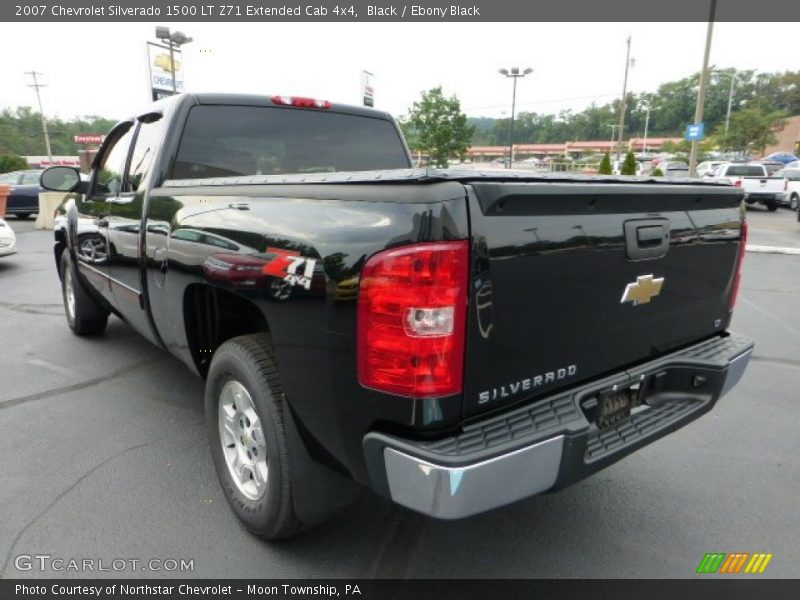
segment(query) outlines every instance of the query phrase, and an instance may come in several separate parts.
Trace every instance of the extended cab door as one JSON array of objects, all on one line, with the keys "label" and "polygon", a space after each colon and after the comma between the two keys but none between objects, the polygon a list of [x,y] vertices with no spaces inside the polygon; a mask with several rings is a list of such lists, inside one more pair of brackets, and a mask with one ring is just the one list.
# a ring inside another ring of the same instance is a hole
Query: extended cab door
[{"label": "extended cab door", "polygon": [[75,202],[77,217],[74,221],[70,219],[70,237],[75,240],[75,249],[78,267],[81,273],[92,286],[113,305],[114,301],[109,276],[109,265],[112,255],[109,247],[108,230],[110,211],[113,201],[120,196],[129,152],[134,132],[131,122],[122,122],[111,131],[94,164],[90,187],[87,194],[78,198]]},{"label": "extended cab door", "polygon": [[141,229],[143,211],[154,158],[163,132],[161,114],[149,113],[138,118],[135,130],[133,145],[127,165],[120,194],[110,200],[110,211],[107,231],[110,254],[108,268],[115,305],[133,328],[155,343],[159,343],[148,314],[142,274],[144,269],[143,250],[144,236]]}]

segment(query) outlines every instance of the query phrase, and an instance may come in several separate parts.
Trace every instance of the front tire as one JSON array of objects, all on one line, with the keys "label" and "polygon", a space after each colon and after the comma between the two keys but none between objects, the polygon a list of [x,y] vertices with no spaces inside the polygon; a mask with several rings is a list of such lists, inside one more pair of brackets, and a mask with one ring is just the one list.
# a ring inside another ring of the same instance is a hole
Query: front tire
[{"label": "front tire", "polygon": [[300,524],[295,512],[291,479],[291,464],[285,433],[282,402],[283,394],[271,344],[267,335],[257,334],[232,338],[221,345],[215,353],[210,366],[206,383],[205,402],[206,418],[213,461],[226,498],[235,514],[252,533],[269,540],[285,539],[299,532]]},{"label": "front tire", "polygon": [[774,212],[778,209],[778,205],[773,203],[770,203],[766,205],[767,210],[770,212]]},{"label": "front tire", "polygon": [[97,335],[106,329],[109,312],[87,293],[78,277],[77,270],[67,249],[62,252],[60,261],[62,294],[68,325],[76,335],[82,336]]},{"label": "front tire", "polygon": [[798,210],[800,203],[800,198],[797,194],[793,194],[790,199],[790,209],[796,211]]}]

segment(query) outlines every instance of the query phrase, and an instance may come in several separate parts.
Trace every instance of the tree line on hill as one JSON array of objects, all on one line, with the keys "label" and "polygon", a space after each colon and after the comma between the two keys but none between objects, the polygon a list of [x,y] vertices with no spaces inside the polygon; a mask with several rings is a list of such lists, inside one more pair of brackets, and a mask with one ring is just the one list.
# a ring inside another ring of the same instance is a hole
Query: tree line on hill
[{"label": "tree line on hill", "polygon": [[[751,70],[713,69],[710,75],[704,111],[705,132],[721,141],[730,93],[731,79],[736,80],[731,105],[731,120],[725,144],[734,150],[743,150],[757,138],[765,136],[763,121],[773,124],[787,117],[800,114],[800,70],[775,73],[757,73]],[[626,98],[625,139],[644,136],[646,114],[645,107],[650,106],[648,137],[681,137],[687,125],[693,122],[700,75],[696,73],[688,77],[662,84],[655,93],[629,93]],[[565,110],[555,114],[544,114],[522,111],[515,117],[514,132],[515,143],[560,143],[577,140],[598,140],[611,139],[612,127],[618,125],[620,100],[600,105],[594,103],[580,112]],[[508,145],[510,119],[473,118],[469,120],[474,132],[471,142],[475,145]],[[749,131],[755,125],[759,132]]]},{"label": "tree line on hill", "polygon": [[[4,108],[0,113],[0,154],[31,155],[46,155],[40,114],[29,107],[17,107],[16,109]],[[47,122],[53,155],[76,155],[79,147],[73,140],[73,135],[92,133],[106,134],[117,121],[99,116],[86,116],[67,120],[49,117]]]}]

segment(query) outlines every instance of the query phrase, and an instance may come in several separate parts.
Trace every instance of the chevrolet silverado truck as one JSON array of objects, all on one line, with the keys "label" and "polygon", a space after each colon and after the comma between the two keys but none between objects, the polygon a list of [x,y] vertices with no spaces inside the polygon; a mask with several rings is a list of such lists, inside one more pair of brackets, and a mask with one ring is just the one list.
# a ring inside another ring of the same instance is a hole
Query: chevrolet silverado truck
[{"label": "chevrolet silverado truck", "polygon": [[713,177],[727,179],[735,186],[744,190],[744,200],[747,205],[752,205],[758,203],[764,205],[769,211],[774,212],[781,205],[788,205],[788,201],[785,197],[783,180],[772,177],[766,166],[760,163],[740,163],[733,162],[720,164],[713,172]]},{"label": "chevrolet silverado truck", "polygon": [[184,94],[160,101],[114,127],[98,153],[88,182],[70,167],[51,167],[40,178],[44,188],[67,192],[64,225],[55,231],[55,255],[68,325],[78,336],[100,335],[112,313],[205,379],[205,407],[211,456],[230,507],[251,531],[270,540],[288,537],[350,503],[365,486],[400,505],[436,518],[457,519],[499,507],[535,494],[558,490],[607,466],[708,412],[739,381],[751,355],[752,342],[728,331],[739,284],[746,232],[741,189],[716,181],[414,168],[402,134],[389,114],[300,97]]}]

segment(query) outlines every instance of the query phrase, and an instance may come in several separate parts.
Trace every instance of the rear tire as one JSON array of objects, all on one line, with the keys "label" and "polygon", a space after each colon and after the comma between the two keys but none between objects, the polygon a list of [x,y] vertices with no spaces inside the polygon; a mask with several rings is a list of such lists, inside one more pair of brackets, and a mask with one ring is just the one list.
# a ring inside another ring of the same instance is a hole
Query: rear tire
[{"label": "rear tire", "polygon": [[69,251],[65,249],[62,253],[60,261],[61,267],[61,278],[62,294],[67,320],[70,327],[75,334],[81,336],[98,335],[106,329],[109,312],[87,293],[78,277],[77,270],[70,256]]},{"label": "rear tire", "polygon": [[213,462],[226,498],[234,512],[248,530],[267,540],[285,539],[298,533],[301,528],[294,506],[290,457],[286,441],[283,413],[283,394],[270,340],[264,333],[233,338],[220,345],[214,354],[206,381],[205,404],[206,418]]},{"label": "rear tire", "polygon": [[30,217],[31,213],[23,212],[19,213],[16,213],[16,217],[21,220],[27,219]]},{"label": "rear tire", "polygon": [[790,209],[797,211],[799,207],[800,203],[800,198],[797,194],[793,194],[790,199]]}]

